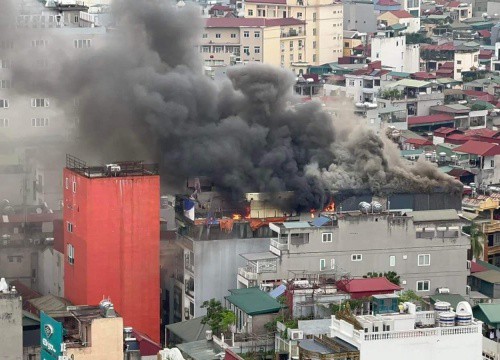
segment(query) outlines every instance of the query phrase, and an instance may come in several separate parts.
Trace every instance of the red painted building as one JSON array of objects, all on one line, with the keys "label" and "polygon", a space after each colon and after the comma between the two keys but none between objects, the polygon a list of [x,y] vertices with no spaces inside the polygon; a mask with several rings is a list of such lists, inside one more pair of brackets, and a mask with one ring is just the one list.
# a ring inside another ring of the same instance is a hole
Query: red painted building
[{"label": "red painted building", "polygon": [[159,176],[154,166],[134,162],[116,164],[112,167],[106,166],[90,167],[78,159],[68,156],[66,166],[63,173],[64,205],[65,297],[75,304],[94,304],[109,297],[118,313],[123,317],[125,326],[130,326],[146,334],[159,343],[160,332],[159,224],[160,192]]}]

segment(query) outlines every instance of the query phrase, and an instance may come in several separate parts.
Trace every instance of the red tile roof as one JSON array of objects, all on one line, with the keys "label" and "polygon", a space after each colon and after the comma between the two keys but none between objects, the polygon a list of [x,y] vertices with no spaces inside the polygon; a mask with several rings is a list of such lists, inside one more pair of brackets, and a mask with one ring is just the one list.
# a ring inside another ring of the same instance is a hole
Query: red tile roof
[{"label": "red tile roof", "polygon": [[451,134],[445,138],[445,143],[449,143],[457,145],[463,144],[471,139],[469,137],[462,134]]},{"label": "red tile roof", "polygon": [[260,27],[269,26],[267,27],[280,26],[304,25],[305,21],[300,20],[293,18],[279,18],[275,19],[253,18],[207,18],[205,27],[224,28],[247,27]]},{"label": "red tile roof", "polygon": [[469,140],[464,144],[454,149],[453,151],[477,155],[482,156],[489,156],[500,155],[500,145],[494,144],[492,143]]},{"label": "red tile roof", "polygon": [[394,11],[389,11],[390,13],[399,18],[413,18],[414,16],[410,14],[410,13],[405,10],[392,10]]},{"label": "red tile roof", "polygon": [[[478,30],[478,34],[483,37],[486,38],[490,38],[491,36],[491,32],[487,30]],[[482,49],[481,51],[483,51]]]},{"label": "red tile roof", "polygon": [[484,271],[488,270],[486,268],[480,265],[473,261],[471,263],[471,273],[475,273]]},{"label": "red tile roof", "polygon": [[450,1],[447,5],[447,7],[452,8],[456,8],[460,6],[460,2],[458,1]]},{"label": "red tile roof", "polygon": [[453,42],[449,42],[439,45],[422,45],[422,50],[426,50],[445,51],[454,51],[455,49]]},{"label": "red tile roof", "polygon": [[452,69],[453,71],[454,67],[454,62],[450,61],[449,62],[445,62],[441,65],[440,69]]},{"label": "red tile roof", "polygon": [[423,146],[428,145],[432,145],[432,143],[430,140],[426,139],[415,138],[411,138],[409,139],[408,139],[404,142],[406,143]]},{"label": "red tile roof", "polygon": [[437,123],[444,122],[450,122],[454,120],[454,117],[450,115],[446,114],[432,114],[434,115],[423,116],[419,116],[409,117],[408,120],[408,125],[420,125]]},{"label": "red tile roof", "polygon": [[353,279],[345,284],[345,289],[348,293],[369,292],[392,291],[396,291],[401,289],[400,287],[390,282],[387,278],[383,277],[377,278],[371,278]]},{"label": "red tile roof", "polygon": [[421,71],[423,72],[416,72],[412,74],[411,75],[412,78],[417,79],[435,79],[436,77],[437,76],[431,73],[425,72]]},{"label": "red tile roof", "polygon": [[484,128],[480,128],[482,129],[471,129],[464,132],[465,136],[476,136],[493,138],[498,136],[500,132],[490,129]]},{"label": "red tile roof", "polygon": [[380,6],[399,6],[402,5],[397,2],[392,0],[379,0],[377,4]]},{"label": "red tile roof", "polygon": [[212,6],[209,11],[211,12],[214,11],[231,11],[232,9],[230,7],[217,4],[213,6]]},{"label": "red tile roof", "polygon": [[464,169],[457,168],[453,168],[453,169],[447,172],[447,174],[456,178],[462,177],[463,176],[467,176],[474,175],[474,174]]},{"label": "red tile roof", "polygon": [[435,130],[434,131],[434,136],[439,135],[446,135],[455,132],[460,131],[454,128],[446,127],[441,127]]}]

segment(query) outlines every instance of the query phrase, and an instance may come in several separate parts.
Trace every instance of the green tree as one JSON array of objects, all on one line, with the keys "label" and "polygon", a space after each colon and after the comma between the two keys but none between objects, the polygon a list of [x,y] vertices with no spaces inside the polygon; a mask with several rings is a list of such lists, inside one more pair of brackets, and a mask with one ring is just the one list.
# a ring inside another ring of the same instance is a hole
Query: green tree
[{"label": "green tree", "polygon": [[202,324],[206,324],[209,325],[215,335],[219,335],[221,332],[224,333],[228,331],[230,325],[234,324],[236,320],[235,314],[231,310],[226,309],[222,306],[221,302],[215,299],[211,299],[211,300],[203,302],[201,308],[206,308],[207,313],[202,320]]},{"label": "green tree", "polygon": [[416,301],[421,301],[422,299],[422,298],[415,294],[415,292],[411,290],[405,290],[407,291],[403,291],[399,297],[398,300],[400,303]]},{"label": "green tree", "polygon": [[425,43],[429,44],[432,43],[432,40],[423,35],[419,33],[407,33],[406,36],[406,44],[418,44]]},{"label": "green tree", "polygon": [[396,272],[392,271],[388,271],[390,272],[379,273],[375,272],[370,272],[363,276],[364,278],[368,278],[385,277],[392,283],[399,286],[400,284],[400,276],[398,276]]},{"label": "green tree", "polygon": [[473,223],[470,227],[470,236],[471,250],[473,258],[478,259],[483,255],[483,245],[485,238],[485,236],[477,224]]}]

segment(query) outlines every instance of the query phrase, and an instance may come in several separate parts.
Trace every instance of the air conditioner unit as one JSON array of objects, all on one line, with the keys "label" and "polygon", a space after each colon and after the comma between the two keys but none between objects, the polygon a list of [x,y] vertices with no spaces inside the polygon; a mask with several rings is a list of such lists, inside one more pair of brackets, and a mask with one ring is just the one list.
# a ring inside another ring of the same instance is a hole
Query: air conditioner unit
[{"label": "air conditioner unit", "polygon": [[467,269],[471,269],[471,261],[469,260],[467,260]]},{"label": "air conditioner unit", "polygon": [[303,335],[303,331],[297,330],[290,330],[290,339],[293,340],[302,340],[304,336]]},{"label": "air conditioner unit", "polygon": [[450,289],[448,288],[438,288],[437,290],[438,294],[448,294],[450,293]]},{"label": "air conditioner unit", "polygon": [[468,284],[466,287],[466,295],[470,295],[471,291],[471,288]]}]

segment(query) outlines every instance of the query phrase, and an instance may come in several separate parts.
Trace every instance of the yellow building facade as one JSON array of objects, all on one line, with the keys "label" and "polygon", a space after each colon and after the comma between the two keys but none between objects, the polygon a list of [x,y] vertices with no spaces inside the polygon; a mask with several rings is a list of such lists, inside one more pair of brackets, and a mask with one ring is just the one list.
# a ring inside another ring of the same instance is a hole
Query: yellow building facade
[{"label": "yellow building facade", "polygon": [[[328,0],[246,0],[244,4],[245,18],[261,18],[274,19],[293,18],[305,21],[305,30],[303,36],[302,60],[298,60],[299,52],[297,52],[297,58],[292,63],[292,69],[298,69],[308,65],[318,65],[330,62],[335,62],[342,56],[343,50],[343,7],[342,3]],[[287,53],[286,44],[285,43],[285,58],[293,53]],[[290,38],[286,40],[294,42]]]}]

